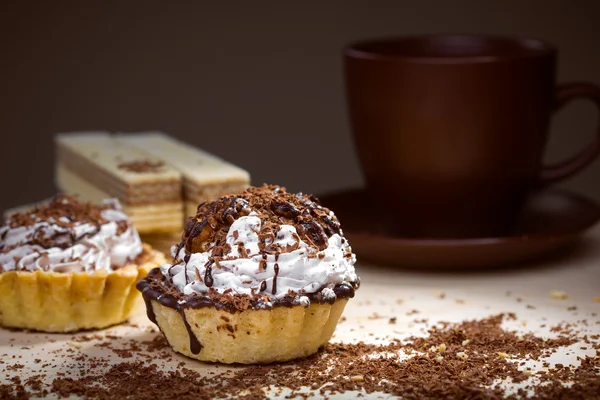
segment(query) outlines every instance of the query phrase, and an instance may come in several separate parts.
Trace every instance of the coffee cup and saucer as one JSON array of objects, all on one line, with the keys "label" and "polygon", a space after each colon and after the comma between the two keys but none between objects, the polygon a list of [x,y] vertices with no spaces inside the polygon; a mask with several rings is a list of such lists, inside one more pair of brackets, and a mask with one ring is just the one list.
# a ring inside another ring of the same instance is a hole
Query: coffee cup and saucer
[{"label": "coffee cup and saucer", "polygon": [[531,261],[563,249],[574,242],[600,219],[600,207],[592,200],[568,191],[552,189],[551,185],[574,175],[591,163],[600,153],[600,128],[593,142],[567,161],[553,165],[543,165],[542,161],[552,114],[572,100],[588,99],[600,109],[600,87],[589,83],[555,84],[557,50],[542,40],[484,35],[431,35],[361,41],[347,46],[344,54],[348,109],[356,149],[366,182],[366,188],[346,191],[321,197],[322,204],[335,210],[356,253],[361,259],[406,267],[433,268],[472,268],[509,265]]}]

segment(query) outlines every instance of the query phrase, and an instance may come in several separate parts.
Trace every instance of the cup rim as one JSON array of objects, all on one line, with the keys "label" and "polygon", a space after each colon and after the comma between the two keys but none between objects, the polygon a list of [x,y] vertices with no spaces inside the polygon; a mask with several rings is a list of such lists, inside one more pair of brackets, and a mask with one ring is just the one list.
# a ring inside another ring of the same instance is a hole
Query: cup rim
[{"label": "cup rim", "polygon": [[[507,35],[499,35],[464,33],[441,33],[437,34],[411,35],[377,37],[357,40],[349,43],[344,47],[344,57],[356,59],[388,61],[402,63],[437,64],[470,64],[493,63],[537,58],[556,55],[557,50],[554,45],[544,40],[536,38]],[[495,54],[486,55],[428,56],[397,54],[387,54],[369,49],[365,47],[391,43],[456,39],[462,39],[470,40],[497,41],[511,42],[523,48],[523,51],[505,55]]]}]

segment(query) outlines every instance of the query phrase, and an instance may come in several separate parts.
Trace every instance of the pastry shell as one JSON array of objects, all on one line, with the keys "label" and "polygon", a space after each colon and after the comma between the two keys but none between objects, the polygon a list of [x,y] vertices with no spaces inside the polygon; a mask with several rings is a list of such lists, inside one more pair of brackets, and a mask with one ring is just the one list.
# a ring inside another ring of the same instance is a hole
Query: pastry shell
[{"label": "pastry shell", "polygon": [[[151,300],[146,304],[152,308],[157,324],[174,350],[189,357],[204,361],[228,363],[256,364],[286,361],[307,356],[314,353],[328,342],[347,303],[349,298],[340,298],[331,304],[314,302],[307,307],[301,305],[287,306],[277,306],[272,309],[249,309],[232,313],[215,307],[183,308],[179,311],[161,304],[157,301]],[[193,334],[201,345],[201,350],[197,353],[192,351],[190,334]],[[191,332],[187,328],[180,312],[184,313]]]},{"label": "pastry shell", "polygon": [[166,261],[163,254],[144,244],[143,252],[135,262],[110,273],[104,270],[95,271],[91,273],[81,272],[64,273],[51,271],[10,271],[0,273],[0,326],[50,332],[69,332],[86,329],[104,328],[125,321],[141,298],[134,284],[152,269]]}]

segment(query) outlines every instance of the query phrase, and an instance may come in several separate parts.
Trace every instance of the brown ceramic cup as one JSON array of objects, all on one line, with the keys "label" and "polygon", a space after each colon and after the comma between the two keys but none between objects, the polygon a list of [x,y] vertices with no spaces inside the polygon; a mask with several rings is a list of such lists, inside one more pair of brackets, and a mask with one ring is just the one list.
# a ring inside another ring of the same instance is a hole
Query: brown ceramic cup
[{"label": "brown ceramic cup", "polygon": [[556,86],[555,77],[557,50],[551,45],[540,40],[478,35],[432,35],[365,41],[352,44],[345,49],[345,69],[348,107],[356,148],[369,191],[377,205],[375,212],[393,220],[396,233],[411,237],[445,238],[488,237],[508,234],[531,190],[569,177],[588,165],[600,152],[600,128],[595,140],[572,158],[555,165],[543,166],[542,160],[552,114],[573,99],[587,98],[600,108],[600,88],[590,83],[572,83]]}]

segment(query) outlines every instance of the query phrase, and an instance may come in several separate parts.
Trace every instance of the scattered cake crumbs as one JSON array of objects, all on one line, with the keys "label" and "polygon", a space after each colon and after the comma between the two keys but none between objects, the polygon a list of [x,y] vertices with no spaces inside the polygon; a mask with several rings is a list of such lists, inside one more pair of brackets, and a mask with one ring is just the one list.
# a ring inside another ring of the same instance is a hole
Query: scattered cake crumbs
[{"label": "scattered cake crumbs", "polygon": [[550,297],[555,300],[565,300],[568,298],[568,294],[566,292],[558,290],[552,290],[550,293]]},{"label": "scattered cake crumbs", "polygon": [[372,314],[368,316],[369,321],[370,320],[374,320],[384,318],[376,312],[373,312]]}]

